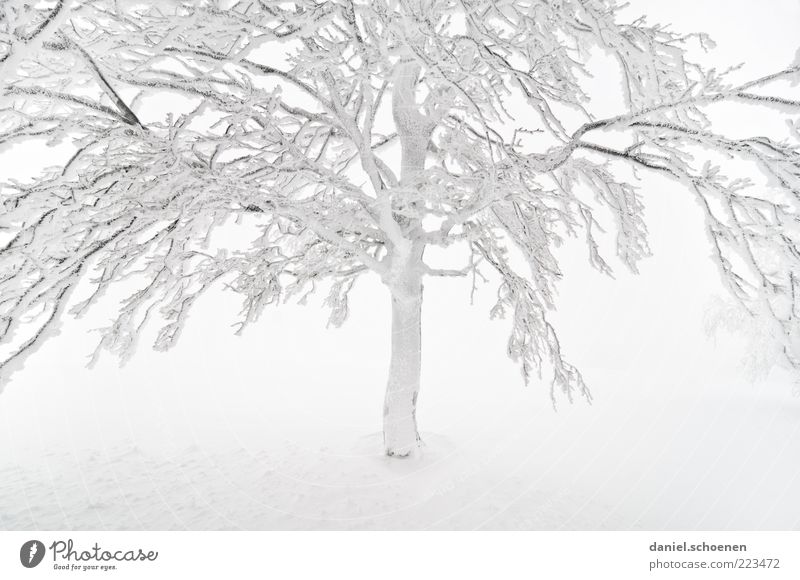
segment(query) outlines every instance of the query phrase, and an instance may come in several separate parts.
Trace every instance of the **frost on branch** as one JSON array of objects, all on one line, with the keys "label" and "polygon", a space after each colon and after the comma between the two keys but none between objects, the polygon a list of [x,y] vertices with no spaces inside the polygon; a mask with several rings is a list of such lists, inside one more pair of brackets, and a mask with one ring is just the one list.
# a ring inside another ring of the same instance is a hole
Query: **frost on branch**
[{"label": "frost on branch", "polygon": [[[264,308],[326,288],[332,326],[347,319],[350,292],[358,276],[372,271],[395,292],[400,279],[416,289],[421,276],[491,277],[500,284],[493,316],[508,315],[512,324],[508,350],[526,375],[551,373],[554,392],[589,395],[580,373],[567,359],[546,313],[556,307],[556,288],[562,272],[554,249],[573,238],[581,239],[592,267],[611,276],[615,262],[608,257],[603,232],[611,235],[619,262],[634,272],[649,252],[640,179],[646,173],[664,176],[696,199],[705,217],[710,252],[722,278],[739,306],[771,327],[784,362],[797,369],[800,179],[800,99],[780,90],[780,81],[798,82],[800,65],[796,62],[753,80],[737,80],[738,69],[708,70],[686,58],[689,46],[714,47],[704,34],[681,34],[643,19],[628,21],[611,0],[495,0],[269,1],[8,0],[0,6],[0,150],[32,139],[71,146],[69,159],[25,181],[2,180],[0,228],[0,337],[2,378],[54,330],[65,310],[78,317],[99,302],[111,286],[131,289],[102,335],[100,346],[127,358],[147,324],[158,325],[155,348],[168,349],[179,337],[191,308],[210,287],[222,287],[242,297],[237,332],[256,321]],[[767,109],[788,123],[785,136],[733,136],[711,123],[709,109],[719,102]],[[616,115],[600,116],[587,84],[595,57],[615,64],[621,89]],[[421,259],[427,246],[468,249],[466,265],[433,269]],[[241,233],[236,243],[225,242],[232,229]]]},{"label": "frost on branch", "polygon": [[525,381],[529,381],[532,372],[536,371],[541,379],[541,372],[544,361],[552,368],[553,375],[551,393],[554,405],[556,391],[561,390],[571,401],[574,391],[590,399],[589,392],[578,369],[564,360],[559,342],[554,329],[546,317],[550,298],[546,285],[534,286],[523,277],[516,274],[509,265],[502,247],[497,244],[495,238],[487,237],[473,242],[473,248],[503,277],[498,292],[497,302],[490,312],[492,317],[504,317],[508,310],[512,310],[512,329],[507,348],[508,355],[515,361],[520,363]]}]

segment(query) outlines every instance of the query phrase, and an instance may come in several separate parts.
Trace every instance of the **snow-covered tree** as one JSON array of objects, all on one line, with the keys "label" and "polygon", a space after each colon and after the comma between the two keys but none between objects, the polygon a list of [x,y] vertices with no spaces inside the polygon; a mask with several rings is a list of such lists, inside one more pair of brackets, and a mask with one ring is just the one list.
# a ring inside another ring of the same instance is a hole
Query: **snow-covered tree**
[{"label": "snow-covered tree", "polygon": [[[29,181],[3,183],[0,240],[0,339],[7,349],[1,370],[6,377],[54,329],[65,312],[81,316],[114,284],[135,285],[99,344],[126,358],[149,320],[161,323],[154,348],[166,349],[176,341],[193,303],[210,287],[227,287],[244,297],[239,329],[256,320],[266,305],[304,297],[324,281],[334,326],[347,318],[349,294],[358,276],[375,272],[388,289],[392,306],[391,360],[384,412],[384,444],[388,455],[408,455],[418,443],[415,409],[420,385],[422,284],[426,276],[463,276],[474,284],[491,270],[500,283],[492,316],[511,315],[508,355],[520,363],[525,377],[545,369],[555,393],[589,395],[579,370],[566,360],[548,315],[561,271],[553,250],[569,237],[582,238],[592,267],[611,274],[599,234],[604,216],[613,215],[617,258],[632,271],[649,252],[638,180],[644,171],[667,176],[697,200],[704,213],[709,245],[722,278],[740,307],[768,323],[787,363],[796,368],[800,285],[800,102],[776,92],[800,77],[800,61],[748,82],[733,82],[734,73],[703,68],[686,57],[690,46],[711,46],[704,34],[683,35],[641,19],[627,23],[612,0],[240,0],[5,0],[0,7],[0,146],[33,139],[72,144],[72,157]],[[720,101],[771,108],[788,122],[786,136],[728,135],[712,124],[707,110]],[[608,90],[620,90],[619,109],[611,116],[601,114],[589,86],[594,64],[615,64]],[[449,248],[464,266],[439,270],[423,259],[427,247]],[[214,234],[236,225],[253,234],[246,248],[225,247]],[[159,119],[145,120],[154,103],[173,111]],[[82,278],[90,281],[91,294],[70,296]]]}]

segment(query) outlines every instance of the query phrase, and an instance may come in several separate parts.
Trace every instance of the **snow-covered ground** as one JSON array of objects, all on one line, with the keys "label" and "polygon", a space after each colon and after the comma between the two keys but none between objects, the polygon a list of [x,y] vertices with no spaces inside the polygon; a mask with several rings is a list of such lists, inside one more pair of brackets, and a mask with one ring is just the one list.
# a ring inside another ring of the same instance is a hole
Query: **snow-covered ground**
[{"label": "snow-covered ground", "polygon": [[[218,393],[198,392],[197,385],[161,384],[183,416],[179,421],[165,421],[168,395],[151,392],[152,413],[133,420],[79,393],[87,406],[64,404],[59,426],[37,441],[37,427],[3,434],[4,463],[0,471],[0,526],[9,529],[296,529],[362,528],[641,529],[800,529],[800,402],[776,383],[754,387],[734,381],[723,384],[713,372],[689,377],[678,386],[656,375],[637,378],[621,373],[593,372],[598,399],[591,408],[580,403],[555,413],[535,392],[484,377],[476,364],[476,383],[485,378],[486,391],[450,388],[451,402],[430,391],[420,420],[437,431],[423,433],[426,444],[422,456],[401,461],[380,455],[380,434],[371,432],[379,418],[334,379],[308,390],[300,385],[252,404],[238,385],[223,385]],[[111,384],[107,387],[120,402],[138,397],[132,385]],[[73,440],[95,430],[98,436],[90,445]],[[4,423],[15,424],[9,404],[3,403]],[[114,442],[111,432],[130,434]],[[346,411],[350,402],[364,414]],[[312,391],[320,398],[309,405]],[[178,404],[179,397],[196,399]]]}]

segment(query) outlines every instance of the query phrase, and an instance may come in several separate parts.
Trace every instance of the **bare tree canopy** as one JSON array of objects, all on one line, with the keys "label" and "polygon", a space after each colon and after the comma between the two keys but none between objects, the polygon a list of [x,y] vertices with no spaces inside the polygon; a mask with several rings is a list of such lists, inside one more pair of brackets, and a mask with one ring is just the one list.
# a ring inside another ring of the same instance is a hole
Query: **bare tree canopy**
[{"label": "bare tree canopy", "polygon": [[[592,267],[609,275],[613,269],[598,240],[602,213],[613,215],[617,258],[633,272],[649,251],[638,179],[644,171],[668,176],[699,202],[719,275],[741,307],[769,324],[787,363],[796,369],[800,280],[800,102],[777,93],[776,84],[800,80],[800,63],[778,63],[773,73],[745,82],[733,82],[731,72],[705,68],[687,59],[689,45],[711,46],[704,34],[680,34],[642,19],[626,23],[612,0],[382,0],[378,1],[64,0],[37,3],[9,0],[0,5],[0,148],[36,138],[75,147],[68,161],[26,182],[3,183],[0,240],[0,343],[9,347],[0,367],[3,379],[55,328],[65,311],[80,316],[117,282],[138,283],[102,336],[101,347],[129,357],[143,326],[152,319],[161,323],[154,348],[166,349],[176,341],[193,302],[214,284],[223,284],[244,298],[239,330],[256,320],[266,305],[308,295],[326,278],[332,325],[347,318],[349,293],[360,274],[375,272],[390,290],[393,304],[393,349],[385,412],[387,453],[407,455],[418,439],[414,414],[419,386],[421,285],[424,276],[464,276],[474,284],[490,270],[501,280],[492,316],[512,316],[508,353],[528,376],[545,368],[555,393],[589,395],[579,370],[566,359],[548,317],[561,271],[553,250],[569,237],[582,238]],[[713,127],[707,108],[722,101],[773,109],[790,127],[785,138],[731,136]],[[602,115],[588,87],[596,55],[614,62],[621,96],[617,114]],[[214,230],[235,223],[258,230],[249,247],[235,250],[214,243]],[[426,247],[452,248],[464,266],[443,271],[425,264]],[[160,120],[147,120],[147,101],[171,95],[180,106]],[[69,298],[82,278],[92,279],[91,295]]]}]

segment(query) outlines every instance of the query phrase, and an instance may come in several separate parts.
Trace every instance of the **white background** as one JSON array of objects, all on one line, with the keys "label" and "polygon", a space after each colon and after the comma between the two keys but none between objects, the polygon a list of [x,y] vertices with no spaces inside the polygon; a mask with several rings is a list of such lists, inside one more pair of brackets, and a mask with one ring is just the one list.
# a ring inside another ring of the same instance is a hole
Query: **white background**
[{"label": "white background", "polygon": [[[158,532],[46,532],[35,535],[16,532],[0,536],[0,573],[5,578],[108,578],[116,580],[147,578],[164,579],[180,577],[280,578],[284,579],[333,578],[371,579],[377,576],[389,580],[410,578],[527,579],[543,576],[555,578],[617,578],[621,580],[695,578],[704,580],[737,578],[783,580],[795,579],[800,568],[795,554],[799,534],[770,532],[687,533],[617,532],[613,533],[567,532],[558,533],[544,532],[469,534],[455,532],[431,533],[296,533],[260,532],[238,533],[210,532],[180,533]],[[99,545],[102,550],[158,550],[157,560],[150,562],[123,562],[113,571],[55,570],[50,548],[51,542],[71,539],[77,552]],[[739,558],[778,559],[778,569],[650,569],[650,563],[657,560],[675,562],[722,562]],[[745,544],[747,552],[652,552],[649,547],[655,542],[666,544],[685,541],[689,544]],[[38,538],[49,550],[37,568],[26,570],[19,564],[19,549],[24,541]]]}]

